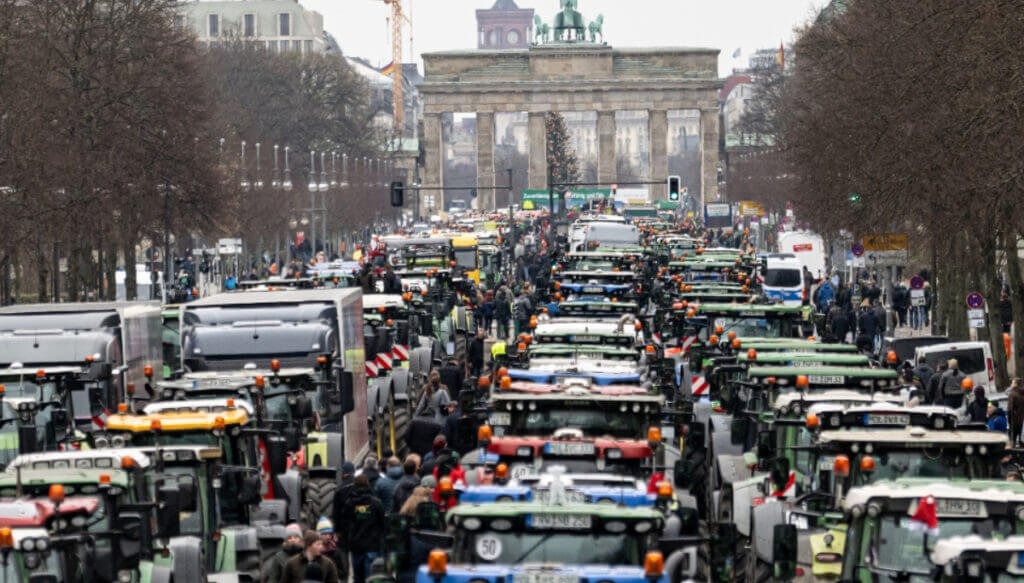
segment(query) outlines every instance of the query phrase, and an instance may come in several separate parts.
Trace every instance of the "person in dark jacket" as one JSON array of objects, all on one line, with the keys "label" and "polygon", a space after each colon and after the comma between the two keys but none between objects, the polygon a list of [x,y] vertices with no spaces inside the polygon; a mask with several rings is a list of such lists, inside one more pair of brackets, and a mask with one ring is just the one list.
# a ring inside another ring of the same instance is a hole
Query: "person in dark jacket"
[{"label": "person in dark jacket", "polygon": [[365,583],[373,561],[383,552],[383,542],[387,534],[386,516],[380,500],[372,494],[369,481],[365,475],[355,477],[353,494],[347,501],[342,511],[342,519],[346,529],[347,548],[351,551],[351,566],[354,583]]},{"label": "person in dark jacket", "polygon": [[1008,391],[1008,408],[1007,406],[1009,432],[1011,441],[1011,446],[1016,446],[1021,439],[1022,425],[1024,425],[1024,385],[1022,385],[1021,378],[1017,377],[1012,380],[1011,385]]},{"label": "person in dark jacket", "polygon": [[913,370],[915,377],[920,380],[921,386],[927,390],[930,386],[930,380],[934,373],[931,367],[927,363],[925,356],[920,356],[917,361],[917,365]]},{"label": "person in dark jacket", "polygon": [[439,371],[441,384],[447,387],[450,398],[457,398],[459,393],[462,389],[465,375],[465,370],[457,358],[453,356],[449,358],[447,362]]},{"label": "person in dark jacket", "polygon": [[985,394],[985,390],[983,386],[978,386],[974,388],[974,398],[967,408],[967,412],[970,422],[975,423],[979,422],[983,423],[987,422],[989,401]]},{"label": "person in dark jacket", "polygon": [[366,476],[369,482],[371,489],[374,488],[381,475],[379,468],[379,463],[376,457],[371,455],[366,458],[360,474]]},{"label": "person in dark jacket", "polygon": [[928,403],[935,405],[940,405],[944,402],[941,391],[942,383],[941,385],[942,376],[948,368],[947,362],[940,362],[936,370],[929,379],[927,387]]},{"label": "person in dark jacket", "polygon": [[495,302],[494,317],[497,324],[496,334],[499,340],[508,340],[510,328],[510,321],[512,317],[512,302],[513,298],[511,290],[502,282],[495,294]]},{"label": "person in dark jacket", "polygon": [[484,366],[485,352],[485,334],[483,330],[478,330],[476,337],[469,343],[467,358],[471,377],[475,377],[479,375]]},{"label": "person in dark jacket", "polygon": [[415,454],[409,454],[405,459],[402,468],[403,475],[397,484],[393,493],[392,505],[390,509],[391,512],[399,512],[402,506],[409,497],[420,482],[420,478],[417,474],[419,467],[419,456]]},{"label": "person in dark jacket", "polygon": [[261,575],[261,583],[279,583],[282,579],[285,566],[287,561],[303,551],[303,533],[299,524],[294,523],[289,525],[285,529],[285,538],[280,549],[274,554],[265,570]]},{"label": "person in dark jacket", "polygon": [[833,304],[828,313],[827,320],[827,326],[836,342],[845,344],[847,335],[850,331],[850,322],[846,312],[839,304]]},{"label": "person in dark jacket", "polygon": [[341,465],[341,480],[335,492],[333,501],[331,518],[334,525],[338,525],[338,550],[336,555],[339,560],[338,569],[341,579],[347,581],[350,569],[348,564],[349,554],[344,535],[344,529],[342,519],[342,511],[349,497],[353,494],[355,467],[353,463],[346,461]]},{"label": "person in dark jacket", "polygon": [[1010,333],[1012,328],[1013,320],[1013,312],[1012,303],[1008,294],[1004,290],[1001,294],[999,305],[1000,314],[1004,333]]},{"label": "person in dark jacket", "polygon": [[392,456],[387,460],[385,472],[373,487],[374,495],[379,498],[386,512],[390,512],[393,504],[394,492],[403,476],[402,462],[396,457]]},{"label": "person in dark jacket", "polygon": [[317,563],[323,574],[322,582],[329,583],[339,583],[339,578],[337,570],[333,562],[322,556],[323,544],[319,534],[314,531],[307,531],[303,537],[305,547],[303,551],[290,559],[286,564],[279,583],[303,583],[306,579],[306,567],[311,563]]},{"label": "person in dark jacket", "polygon": [[864,300],[861,306],[861,310],[858,316],[858,333],[856,341],[857,347],[861,352],[871,352],[874,348],[875,338],[878,332],[878,323],[877,316],[870,304],[869,300]]}]

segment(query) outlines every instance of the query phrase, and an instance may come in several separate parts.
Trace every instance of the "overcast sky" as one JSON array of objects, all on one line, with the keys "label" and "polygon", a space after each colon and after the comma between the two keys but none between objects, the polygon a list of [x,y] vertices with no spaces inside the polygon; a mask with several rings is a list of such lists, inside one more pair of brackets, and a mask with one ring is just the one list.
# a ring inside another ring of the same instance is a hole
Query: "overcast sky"
[{"label": "overcast sky", "polygon": [[[605,39],[610,45],[622,47],[677,46],[710,47],[720,49],[719,72],[725,76],[735,67],[745,67],[750,54],[758,48],[776,48],[781,41],[790,42],[794,36],[794,29],[811,19],[828,0],[578,0],[579,11],[589,20],[603,13]],[[300,0],[302,5],[323,14],[326,28],[335,37],[347,55],[363,57],[379,67],[390,63],[391,53],[386,15],[391,11],[382,0]],[[417,60],[423,52],[476,48],[476,9],[492,7],[494,0],[402,0],[407,9],[412,4],[414,43]],[[558,0],[517,0],[519,7],[532,8],[547,22],[551,22],[559,6]],[[409,45],[406,36],[404,60],[408,61]],[[742,49],[741,56],[735,59],[731,56],[737,48]]]}]

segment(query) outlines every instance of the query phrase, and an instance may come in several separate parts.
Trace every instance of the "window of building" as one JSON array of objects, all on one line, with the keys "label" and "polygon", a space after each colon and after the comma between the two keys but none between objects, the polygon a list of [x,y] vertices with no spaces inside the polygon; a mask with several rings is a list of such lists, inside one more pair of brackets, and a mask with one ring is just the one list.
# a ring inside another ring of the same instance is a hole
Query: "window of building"
[{"label": "window of building", "polygon": [[491,30],[489,34],[489,46],[498,46],[499,42],[499,30]]},{"label": "window of building", "polygon": [[298,40],[294,40],[293,42],[292,40],[292,49],[294,52],[301,53],[302,49],[302,41]]},{"label": "window of building", "polygon": [[291,36],[291,24],[290,13],[280,13],[278,16],[278,25],[279,30],[278,32],[279,36]]},{"label": "window of building", "polygon": [[274,40],[267,42],[267,46],[269,51],[273,53],[279,52],[278,51],[278,41]]},{"label": "window of building", "polygon": [[209,14],[208,16],[208,20],[207,37],[220,37],[220,18],[219,14]]},{"label": "window of building", "polygon": [[256,14],[243,14],[243,36],[249,38],[257,36],[257,25]]},{"label": "window of building", "polygon": [[508,43],[511,45],[518,45],[520,41],[520,33],[516,30],[512,30],[508,32],[507,37]]},{"label": "window of building", "polygon": [[303,52],[306,54],[311,54],[313,51],[313,44],[312,40],[304,40],[303,43],[304,47],[303,48]]}]

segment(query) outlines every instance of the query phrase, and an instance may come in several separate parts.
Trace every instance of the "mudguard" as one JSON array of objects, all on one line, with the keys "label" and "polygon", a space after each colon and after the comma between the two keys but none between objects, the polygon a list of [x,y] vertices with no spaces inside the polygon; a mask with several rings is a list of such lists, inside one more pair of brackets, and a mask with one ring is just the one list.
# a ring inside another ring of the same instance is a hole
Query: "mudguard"
[{"label": "mudguard", "polygon": [[774,497],[768,497],[763,504],[753,507],[751,515],[752,546],[759,560],[769,564],[773,563],[773,542],[775,525],[784,523],[785,519],[786,504]]},{"label": "mudguard", "polygon": [[730,426],[732,417],[723,415],[719,416],[716,415],[713,420],[713,425],[715,429],[712,433],[711,438],[712,442],[712,450],[716,456],[726,455],[739,456],[743,454],[743,444],[733,444],[731,440]]},{"label": "mudguard", "polygon": [[273,499],[271,500],[262,500],[256,508],[252,509],[250,516],[250,524],[255,525],[269,525],[284,524],[288,518],[288,505],[286,500],[280,499]]},{"label": "mudguard", "polygon": [[471,319],[468,314],[466,309],[463,307],[457,307],[454,316],[455,330],[460,333],[464,333],[468,332],[470,328],[469,323]]},{"label": "mudguard", "polygon": [[685,547],[670,554],[665,561],[664,571],[668,576],[671,583],[679,583],[694,579],[699,575],[698,546],[692,546],[690,547]]},{"label": "mudguard", "polygon": [[149,578],[148,579],[149,583],[171,583],[172,579],[172,572],[169,567],[161,566],[153,566],[149,574]]},{"label": "mudguard", "polygon": [[407,401],[411,398],[410,391],[410,383],[411,375],[409,369],[401,368],[392,371],[392,386],[395,402],[403,402]]},{"label": "mudguard", "polygon": [[751,512],[754,498],[764,496],[763,488],[765,476],[757,476],[749,479],[732,483],[732,496],[733,522],[741,535],[749,539],[751,535]]},{"label": "mudguard", "polygon": [[227,536],[234,540],[233,548],[236,554],[246,552],[259,552],[260,548],[258,535],[256,527],[250,526],[243,526],[240,525],[222,528],[222,536]]},{"label": "mudguard", "polygon": [[431,367],[431,363],[437,342],[432,338],[427,338],[425,342],[419,347],[415,348],[411,357],[411,369],[414,375],[421,376],[423,381],[429,372]]},{"label": "mudguard", "polygon": [[301,514],[302,494],[302,478],[300,473],[293,469],[285,473],[277,475],[278,484],[287,497],[287,522],[294,522],[298,521]]},{"label": "mudguard", "polygon": [[204,581],[202,543],[198,537],[185,536],[171,538],[168,545],[173,557],[173,571],[175,580],[184,581]]},{"label": "mudguard", "polygon": [[386,389],[382,387],[390,385],[390,378],[386,377],[379,377],[370,380],[367,384],[367,408],[368,420],[371,421],[383,412],[384,406],[386,402]]}]

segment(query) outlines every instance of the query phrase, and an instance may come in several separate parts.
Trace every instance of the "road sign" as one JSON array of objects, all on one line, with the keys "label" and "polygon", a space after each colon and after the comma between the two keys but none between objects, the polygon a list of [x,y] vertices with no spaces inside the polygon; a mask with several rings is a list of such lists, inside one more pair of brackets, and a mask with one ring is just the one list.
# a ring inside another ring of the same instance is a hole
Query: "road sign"
[{"label": "road sign", "polygon": [[968,308],[975,309],[980,309],[984,307],[984,299],[981,293],[976,292],[972,292],[967,295],[966,300],[966,304]]},{"label": "road sign", "polygon": [[925,294],[923,289],[912,289],[910,291],[911,305],[916,307],[919,306],[926,306],[926,301]]},{"label": "road sign", "polygon": [[860,243],[856,243],[851,247],[852,254],[856,257],[860,257],[864,254],[865,250],[864,246]]},{"label": "road sign", "polygon": [[985,311],[982,309],[967,309],[967,315],[970,328],[985,328]]},{"label": "road sign", "polygon": [[745,217],[761,217],[765,216],[765,209],[761,203],[753,201],[740,201],[740,214]]},{"label": "road sign", "polygon": [[921,276],[913,276],[910,280],[910,285],[911,289],[916,290],[923,290],[925,281]]},{"label": "road sign", "polygon": [[908,248],[908,236],[905,234],[897,234],[866,235],[862,239],[862,243],[865,250],[870,251],[906,251]]}]

